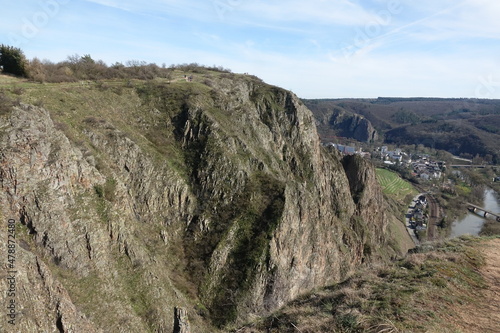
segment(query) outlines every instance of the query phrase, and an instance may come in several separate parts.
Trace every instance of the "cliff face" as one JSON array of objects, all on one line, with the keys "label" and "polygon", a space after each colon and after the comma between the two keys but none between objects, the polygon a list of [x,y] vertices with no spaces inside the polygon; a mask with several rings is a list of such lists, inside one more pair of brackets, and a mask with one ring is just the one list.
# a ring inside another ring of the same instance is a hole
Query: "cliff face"
[{"label": "cliff face", "polygon": [[[362,160],[343,160],[320,147],[313,117],[309,110],[290,92],[267,85],[251,77],[206,75],[199,82],[145,83],[119,92],[77,87],[47,92],[55,96],[44,108],[22,105],[0,118],[0,175],[2,220],[16,220],[18,331],[151,331],[172,332],[174,307],[181,306],[188,310],[193,331],[204,329],[212,324],[220,326],[253,318],[275,310],[301,293],[345,278],[356,265],[376,257],[396,254],[387,245],[392,238],[385,230],[393,217],[383,210],[384,203],[372,169]],[[2,243],[8,238],[4,227],[0,232]],[[5,291],[7,280],[2,279],[0,286]],[[2,322],[2,331],[13,328]]]},{"label": "cliff face", "polygon": [[350,114],[343,111],[335,110],[332,114],[329,120],[328,125],[332,128],[340,130],[341,135],[345,137],[351,137],[359,141],[366,142],[372,142],[378,140],[378,133],[372,125],[370,121],[360,115],[354,114]]},{"label": "cliff face", "polygon": [[356,114],[352,119],[351,123],[348,127],[354,129],[353,133],[353,137],[359,141],[368,142],[378,141],[378,134],[373,126],[370,121],[363,117]]},{"label": "cliff face", "polygon": [[319,134],[326,140],[333,136],[337,136],[351,138],[363,142],[370,142],[377,141],[379,138],[378,133],[370,121],[361,115],[353,113],[333,104],[331,106],[329,101],[313,100],[305,100],[305,104],[313,113],[317,122]]}]

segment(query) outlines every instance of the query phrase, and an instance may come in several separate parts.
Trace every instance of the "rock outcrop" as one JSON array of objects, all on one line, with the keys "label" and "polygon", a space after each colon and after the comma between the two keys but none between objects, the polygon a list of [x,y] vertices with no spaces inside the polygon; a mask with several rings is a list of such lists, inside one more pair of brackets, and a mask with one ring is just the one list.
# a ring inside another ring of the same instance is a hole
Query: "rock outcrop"
[{"label": "rock outcrop", "polygon": [[[396,254],[388,245],[395,242],[386,230],[393,217],[383,209],[384,205],[372,168],[363,161],[345,161],[321,148],[312,114],[295,95],[250,77],[212,75],[200,83],[146,84],[123,94],[84,92],[95,98],[113,98],[112,105],[87,109],[94,114],[85,114],[77,107],[91,102],[80,99],[73,108],[55,103],[44,108],[22,105],[0,119],[0,193],[2,219],[15,219],[19,244],[17,263],[19,295],[19,331],[92,331],[173,332],[174,304],[189,310],[192,331],[248,320],[274,311],[297,296],[314,288],[343,280],[356,265],[373,258]],[[3,228],[0,234],[2,244],[8,238]],[[64,90],[58,100],[67,98],[71,91]],[[1,330],[9,328],[0,322]]]},{"label": "rock outcrop", "polygon": [[379,136],[377,131],[369,120],[359,114],[354,113],[337,106],[326,103],[324,105],[314,100],[306,100],[305,103],[310,108],[314,115],[317,123],[319,133],[325,141],[334,140],[334,137],[340,137],[351,138],[363,142],[373,142],[378,140]]},{"label": "rock outcrop", "polygon": [[182,308],[177,308],[176,306],[174,316],[174,328],[173,333],[191,333],[191,331],[188,316],[186,309]]}]

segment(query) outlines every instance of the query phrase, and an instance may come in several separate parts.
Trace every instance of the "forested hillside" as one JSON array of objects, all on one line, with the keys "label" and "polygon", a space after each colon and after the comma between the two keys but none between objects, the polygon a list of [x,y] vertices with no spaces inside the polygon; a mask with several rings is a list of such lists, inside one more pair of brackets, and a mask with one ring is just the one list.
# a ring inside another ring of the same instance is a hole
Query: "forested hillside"
[{"label": "forested hillside", "polygon": [[381,142],[397,144],[421,144],[433,148],[446,150],[456,155],[461,155],[465,157],[474,157],[477,153],[488,161],[499,162],[500,154],[500,100],[462,99],[401,98],[379,98],[377,99],[345,99],[305,100],[305,104],[311,109],[320,125],[327,123],[327,126],[318,126],[319,134],[327,137],[332,135],[332,131],[341,136],[346,136],[345,128],[337,126],[340,110],[344,114],[358,115],[369,121],[376,130]]}]

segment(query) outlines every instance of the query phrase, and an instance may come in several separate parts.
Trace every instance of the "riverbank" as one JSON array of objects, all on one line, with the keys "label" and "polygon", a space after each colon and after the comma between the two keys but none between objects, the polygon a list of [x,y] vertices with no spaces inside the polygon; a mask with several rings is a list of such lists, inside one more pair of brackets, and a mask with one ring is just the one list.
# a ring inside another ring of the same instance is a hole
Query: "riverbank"
[{"label": "riverbank", "polygon": [[[454,238],[463,235],[468,234],[476,236],[479,235],[494,235],[500,233],[500,223],[495,220],[489,220],[477,214],[467,211],[467,214],[463,217],[457,220],[452,223],[449,237]],[[500,212],[500,204],[498,198],[498,194],[492,189],[489,188],[484,191],[484,197],[481,206],[482,207],[490,211],[496,212]]]}]

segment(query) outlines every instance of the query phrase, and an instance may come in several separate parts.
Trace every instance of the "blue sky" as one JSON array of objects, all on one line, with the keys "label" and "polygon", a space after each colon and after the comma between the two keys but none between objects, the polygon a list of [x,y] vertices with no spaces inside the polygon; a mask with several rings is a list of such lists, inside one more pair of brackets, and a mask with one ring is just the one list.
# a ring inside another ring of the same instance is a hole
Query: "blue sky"
[{"label": "blue sky", "polygon": [[258,76],[267,82],[291,90],[302,98],[323,98],[397,96],[500,98],[500,2],[496,0],[419,0],[308,0],[149,0],[23,0],[4,3],[0,21],[0,43],[22,47],[27,57],[61,61],[74,54],[88,54],[109,64],[137,60],[167,65],[196,62],[207,65],[219,65],[240,73],[247,72]]}]

